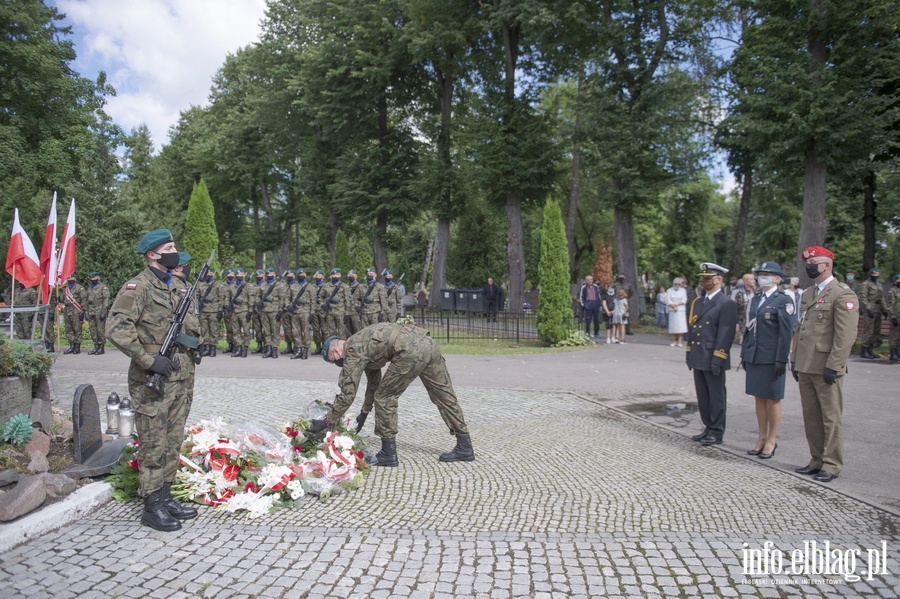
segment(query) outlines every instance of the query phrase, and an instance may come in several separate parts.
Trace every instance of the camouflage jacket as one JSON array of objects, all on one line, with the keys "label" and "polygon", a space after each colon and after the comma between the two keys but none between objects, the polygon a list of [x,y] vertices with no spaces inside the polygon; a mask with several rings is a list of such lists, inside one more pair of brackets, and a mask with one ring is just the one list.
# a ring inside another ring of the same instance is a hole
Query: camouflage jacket
[{"label": "camouflage jacket", "polygon": [[349,313],[352,308],[350,306],[350,291],[348,285],[342,281],[336,285],[328,282],[319,288],[318,299],[321,306],[322,314],[330,314],[334,316],[341,317]]},{"label": "camouflage jacket", "polygon": [[354,401],[361,377],[365,371],[371,386],[373,377],[378,381],[381,369],[389,362],[397,362],[403,360],[415,361],[426,358],[431,359],[433,348],[433,343],[427,330],[411,325],[403,325],[391,323],[378,323],[363,329],[346,340],[344,362],[339,378],[340,393],[336,396],[332,409],[326,417],[331,423],[342,417]]},{"label": "camouflage jacket", "polygon": [[301,314],[308,315],[314,308],[317,302],[315,286],[306,281],[296,283],[290,286],[292,292],[285,304],[285,310],[288,310],[295,314]]},{"label": "camouflage jacket", "polygon": [[87,301],[85,307],[87,315],[91,316],[100,315],[109,308],[110,292],[108,286],[101,282],[88,288],[87,295]]},{"label": "camouflage jacket", "polygon": [[863,312],[869,308],[879,313],[884,310],[883,295],[883,291],[881,285],[870,280],[867,280],[859,286],[859,292],[858,297],[860,304],[860,308]]},{"label": "camouflage jacket", "polygon": [[[145,381],[149,379],[148,372],[171,325],[171,321],[181,297],[187,292],[186,284],[182,280],[173,277],[168,285],[148,266],[120,289],[112,305],[107,322],[107,339],[132,360],[128,373],[131,380]],[[184,347],[178,345],[175,354],[182,367],[167,377],[167,381],[187,380],[193,372],[192,361]],[[199,337],[199,322],[194,312],[190,310],[184,324],[183,333]]]},{"label": "camouflage jacket", "polygon": [[38,294],[38,287],[32,287],[21,289],[17,283],[13,293],[15,306],[36,306]]},{"label": "camouflage jacket", "polygon": [[399,309],[401,298],[400,286],[395,283],[389,286],[384,285],[384,304],[386,312],[392,311],[397,312]]},{"label": "camouflage jacket", "polygon": [[222,310],[225,295],[222,289],[223,285],[214,279],[211,283],[203,281],[198,284],[196,292],[197,304],[201,313],[205,313],[214,314]]},{"label": "camouflage jacket", "polygon": [[[270,313],[279,312],[282,308],[287,285],[282,281],[276,279],[271,283],[265,282],[259,288],[257,300],[257,310],[261,312]],[[259,302],[263,302],[262,308],[259,307]]]},{"label": "camouflage jacket", "polygon": [[[60,291],[60,294],[64,304],[64,308],[66,313],[79,312],[83,312],[86,308],[87,296],[87,292],[83,286],[77,283],[76,282],[67,294],[68,286],[63,286]],[[81,310],[78,310],[75,306],[72,300],[80,305]],[[69,294],[71,294],[71,299],[69,298]]]},{"label": "camouflage jacket", "polygon": [[385,286],[379,282],[375,281],[370,284],[360,285],[360,299],[364,314],[375,314],[387,311],[387,300]]},{"label": "camouflage jacket", "polygon": [[885,307],[890,317],[895,318],[900,318],[900,287],[893,285],[892,286],[885,301]]}]

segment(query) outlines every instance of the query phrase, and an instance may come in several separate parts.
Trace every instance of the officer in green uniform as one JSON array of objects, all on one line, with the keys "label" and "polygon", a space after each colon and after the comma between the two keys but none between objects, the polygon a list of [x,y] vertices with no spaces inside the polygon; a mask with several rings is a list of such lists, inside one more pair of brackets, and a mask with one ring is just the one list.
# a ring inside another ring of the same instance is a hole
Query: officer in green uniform
[{"label": "officer in green uniform", "polygon": [[363,287],[357,282],[357,270],[350,270],[348,273],[348,292],[347,313],[345,317],[345,326],[348,337],[360,331],[362,327],[361,320],[362,311],[361,302],[363,294]]},{"label": "officer in green uniform", "polygon": [[82,327],[85,317],[85,306],[87,299],[87,291],[78,283],[74,274],[68,277],[66,286],[63,290],[64,302],[63,312],[66,335],[70,347],[62,353],[66,354],[80,354],[80,348],[82,340]]},{"label": "officer in green uniform", "polygon": [[377,281],[376,271],[374,267],[368,267],[366,270],[366,279],[365,290],[362,291],[361,304],[362,309],[361,318],[361,326],[364,327],[372,325],[382,321],[383,315],[387,310],[387,304],[386,289],[381,283]]},{"label": "officer in green uniform", "polygon": [[293,270],[286,271],[283,283],[283,303],[277,315],[282,328],[286,345],[286,349],[279,352],[284,355],[288,354],[293,355],[295,345],[292,315],[287,311],[297,293],[298,287],[296,283],[296,275]]},{"label": "officer in green uniform", "polygon": [[[14,303],[16,307],[32,307],[37,304],[38,288],[34,287],[26,288],[22,283],[17,282],[14,289]],[[14,317],[14,327],[15,337],[22,340],[31,339],[33,322],[33,313],[16,313]]]},{"label": "officer in green uniform", "polygon": [[227,347],[222,353],[232,353],[235,349],[235,336],[233,319],[231,317],[233,312],[230,305],[235,290],[236,280],[234,268],[229,268],[225,270],[225,281],[220,284],[220,294],[222,302],[222,317],[225,327]]},{"label": "officer in green uniform", "polygon": [[201,356],[216,357],[216,345],[218,338],[219,321],[221,317],[223,308],[223,297],[222,290],[214,272],[210,270],[205,280],[198,283],[197,296],[201,331],[201,335],[205,342],[200,349]]},{"label": "officer in green uniform", "polygon": [[896,274],[892,276],[892,285],[885,302],[885,306],[890,320],[891,326],[889,338],[890,354],[890,362],[896,362],[900,361],[900,274]]},{"label": "officer in green uniform", "polygon": [[263,331],[263,358],[277,358],[280,341],[280,324],[278,316],[283,304],[284,290],[282,281],[277,279],[274,268],[270,267],[266,269],[264,283],[258,293],[258,299],[256,305]]},{"label": "officer in green uniform", "polygon": [[87,355],[105,355],[105,338],[106,321],[109,309],[110,292],[108,287],[101,281],[99,272],[93,272],[89,274],[90,286],[87,292],[86,317],[89,324],[90,334],[95,348]]},{"label": "officer in green uniform", "polygon": [[[432,402],[436,405],[442,418],[452,434],[456,436],[456,447],[440,456],[439,461],[473,461],[475,457],[467,427],[439,346],[424,329],[411,325],[380,323],[365,328],[345,341],[333,336],[326,340],[323,359],[342,367],[339,382],[340,391],[325,419],[313,421],[309,431],[313,433],[320,432],[343,417],[354,400],[361,377],[365,373],[376,411],[375,434],[382,439],[382,449],[367,460],[373,466],[398,466],[395,440],[398,430],[398,417],[397,410],[399,397],[417,377],[422,381]],[[358,431],[362,428],[368,413],[366,404],[357,419]],[[380,369],[389,365],[382,378]]]},{"label": "officer in green uniform", "polygon": [[226,312],[234,332],[234,345],[232,357],[247,357],[247,352],[252,335],[250,330],[251,320],[252,292],[253,286],[245,280],[246,274],[244,268],[236,268],[235,273],[235,284],[231,292],[231,298],[226,307]]},{"label": "officer in green uniform", "polygon": [[842,387],[847,368],[847,361],[856,337],[858,322],[859,300],[850,287],[837,281],[833,275],[833,253],[824,247],[812,246],[802,252],[807,274],[815,282],[802,294],[797,326],[791,344],[791,371],[799,386],[806,436],[811,456],[808,465],[795,471],[800,474],[814,475],[815,480],[828,483],[840,475],[843,465],[842,417],[843,405]]},{"label": "officer in green uniform", "polygon": [[[139,459],[139,494],[144,501],[141,524],[162,531],[173,531],[181,528],[180,520],[197,517],[196,509],[180,505],[171,498],[170,487],[175,479],[189,406],[191,391],[188,387],[193,371],[188,366],[198,341],[199,323],[193,311],[189,312],[184,324],[183,333],[172,360],[158,354],[179,301],[187,291],[185,283],[171,273],[179,265],[179,255],[169,229],[157,229],[146,234],[137,244],[137,253],[146,259],[146,268],[121,287],[111,308],[107,325],[107,338],[131,359],[128,377],[129,390],[136,411],[135,424],[141,447]],[[148,387],[146,383],[154,373],[165,377],[162,397]]]},{"label": "officer in green uniform", "polygon": [[385,290],[385,300],[384,304],[385,308],[382,314],[382,321],[393,323],[396,321],[401,299],[398,286],[394,284],[392,271],[385,269],[381,272],[385,280],[384,286]]},{"label": "officer in green uniform", "polygon": [[287,309],[291,322],[291,328],[293,332],[295,344],[295,352],[290,359],[307,359],[311,334],[310,322],[313,308],[317,301],[315,297],[316,291],[314,285],[310,285],[304,268],[298,268],[295,273],[297,277],[297,289],[293,299]]},{"label": "officer in green uniform", "polygon": [[864,332],[862,337],[860,358],[875,359],[879,357],[874,352],[882,342],[881,328],[882,324],[882,315],[885,311],[882,288],[878,281],[879,275],[879,269],[874,267],[869,270],[869,278],[859,286],[859,307],[864,316]]},{"label": "officer in green uniform", "polygon": [[323,299],[321,294],[325,286],[324,278],[324,274],[322,270],[316,270],[314,274],[314,288],[309,291],[315,292],[315,299],[310,320],[312,328],[315,345],[312,355],[318,355],[322,353],[322,347],[324,343],[325,335],[325,313],[322,309],[323,302],[327,300],[327,296]]}]

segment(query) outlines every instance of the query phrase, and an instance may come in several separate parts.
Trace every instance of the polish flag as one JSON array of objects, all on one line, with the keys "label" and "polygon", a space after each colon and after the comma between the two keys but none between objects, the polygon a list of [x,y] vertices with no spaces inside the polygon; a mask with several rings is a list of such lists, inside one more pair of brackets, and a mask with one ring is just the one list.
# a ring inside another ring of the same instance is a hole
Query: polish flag
[{"label": "polish flag", "polygon": [[38,256],[30,239],[20,225],[18,210],[17,207],[14,212],[14,221],[5,266],[6,271],[27,287],[37,286],[41,280],[41,274]]},{"label": "polish flag", "polygon": [[56,285],[63,285],[67,278],[75,272],[76,252],[75,204],[74,197],[71,202],[66,223],[63,231],[61,248],[57,273]]},{"label": "polish flag", "polygon": [[48,303],[51,292],[56,280],[57,261],[56,232],[57,223],[56,192],[54,192],[48,222],[45,231],[40,259],[40,267],[43,275],[41,283],[41,303],[44,304]]}]

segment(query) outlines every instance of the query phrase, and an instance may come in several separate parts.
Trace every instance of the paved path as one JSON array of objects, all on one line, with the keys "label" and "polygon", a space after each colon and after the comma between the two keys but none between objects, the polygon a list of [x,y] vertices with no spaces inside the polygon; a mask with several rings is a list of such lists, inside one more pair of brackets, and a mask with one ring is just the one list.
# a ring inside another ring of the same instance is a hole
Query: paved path
[{"label": "paved path", "polygon": [[[730,375],[729,427],[724,447],[702,448],[685,437],[698,428],[691,407],[690,379],[678,350],[647,341],[569,354],[513,356],[447,356],[479,457],[475,463],[440,464],[436,456],[453,444],[421,386],[412,387],[400,402],[399,469],[375,469],[360,490],[252,521],[206,508],[179,533],[162,533],[138,526],[139,505],[109,504],[83,521],[17,547],[0,558],[0,597],[123,597],[709,597],[854,596],[893,597],[900,595],[900,517],[868,504],[896,509],[898,476],[895,385],[900,368],[854,363],[847,381],[847,470],[829,487],[787,471],[807,460],[794,386],[786,400],[782,440],[772,465],[741,455],[755,438],[752,405],[741,392],[743,373]],[[191,419],[216,413],[234,421],[261,414],[272,424],[289,419],[311,400],[332,398],[338,369],[319,360],[299,361],[217,358],[201,365]],[[111,389],[123,394],[126,362],[117,354],[63,357],[57,363],[55,379],[65,403],[78,382],[92,382],[102,399]],[[826,542],[840,571],[837,576],[745,574],[748,551],[786,554],[824,548]],[[877,573],[856,579],[847,570],[860,574],[881,550],[887,559]],[[662,404],[687,404],[667,416]],[[370,425],[363,432],[377,449]]]}]

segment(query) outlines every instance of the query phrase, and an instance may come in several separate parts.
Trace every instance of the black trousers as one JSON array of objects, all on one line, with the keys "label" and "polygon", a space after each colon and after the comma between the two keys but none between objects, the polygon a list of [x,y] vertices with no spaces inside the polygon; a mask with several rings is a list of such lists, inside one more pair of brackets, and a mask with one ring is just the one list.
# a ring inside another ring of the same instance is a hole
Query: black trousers
[{"label": "black trousers", "polygon": [[593,320],[594,336],[598,336],[600,328],[599,311],[599,307],[587,308],[584,308],[585,333],[590,334],[590,325]]},{"label": "black trousers", "polygon": [[695,369],[693,371],[699,411],[702,422],[716,438],[722,439],[724,435],[726,419],[726,394],[725,371],[719,376],[715,376],[709,371]]}]

